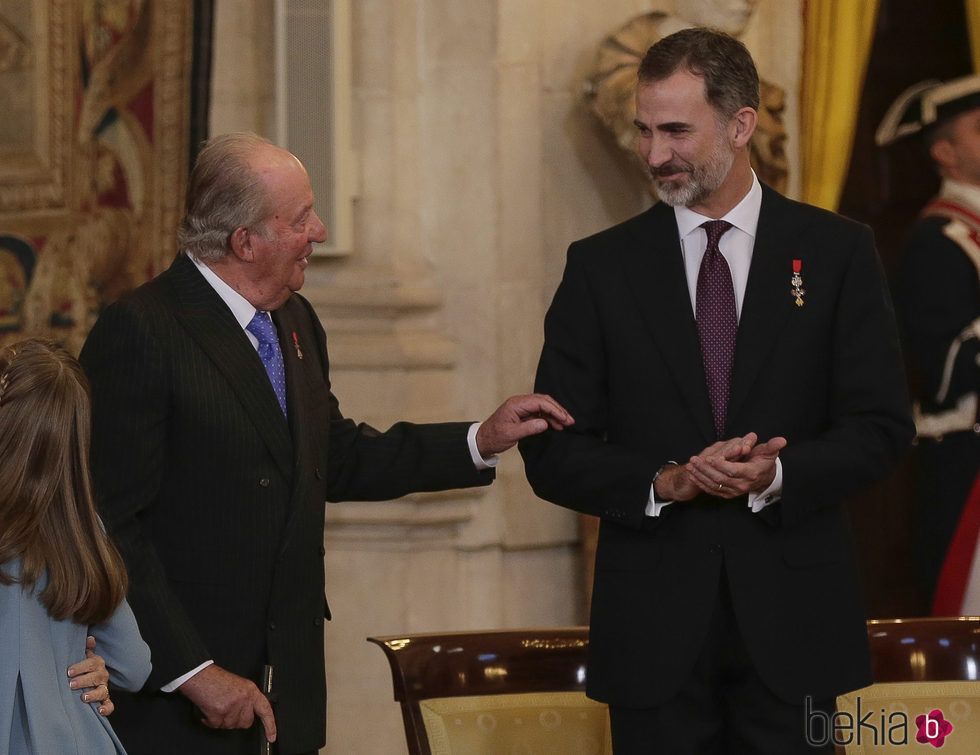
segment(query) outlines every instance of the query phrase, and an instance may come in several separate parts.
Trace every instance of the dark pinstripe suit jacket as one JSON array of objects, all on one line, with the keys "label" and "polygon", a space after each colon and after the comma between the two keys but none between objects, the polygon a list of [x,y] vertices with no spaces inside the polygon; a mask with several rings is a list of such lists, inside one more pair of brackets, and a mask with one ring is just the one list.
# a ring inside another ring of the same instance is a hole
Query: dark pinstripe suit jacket
[{"label": "dark pinstripe suit jacket", "polygon": [[419,425],[400,423],[383,433],[343,418],[330,388],[325,333],[307,300],[295,294],[273,316],[278,327],[287,377],[288,423],[281,413],[260,359],[229,310],[189,260],[181,255],[167,271],[106,309],[93,328],[80,357],[93,389],[93,474],[102,516],[131,570],[130,602],[152,652],[153,671],[145,690],[134,697],[120,695],[112,723],[130,752],[250,752],[254,734],[206,730],[180,693],[166,695],[155,690],[210,658],[232,672],[258,681],[264,662],[275,665],[280,753],[311,751],[324,743],[326,701],[322,624],[327,612],[322,572],[324,501],[391,499],[409,492],[489,484],[493,473],[475,471],[466,443],[467,423]]},{"label": "dark pinstripe suit jacket", "polygon": [[[737,337],[728,410],[728,436],[756,432],[763,441],[781,435],[789,441],[781,456],[784,475],[781,502],[754,515],[743,499],[729,501],[706,495],[667,507],[658,519],[644,516],[654,471],[668,460],[686,461],[716,440],[698,338],[673,210],[664,204],[571,246],[564,275],[548,314],[535,389],[553,395],[577,419],[574,427],[521,441],[528,478],[540,497],[601,518],[595,569],[588,682],[590,696],[622,707],[655,707],[673,695],[692,671],[708,627],[722,576],[728,580],[739,625],[756,668],[775,694],[799,704],[807,694],[822,700],[871,682],[867,638],[843,498],[888,473],[913,433],[893,311],[869,228],[788,199],[765,187]],[[795,259],[801,261],[806,303],[798,308],[790,291]]]}]

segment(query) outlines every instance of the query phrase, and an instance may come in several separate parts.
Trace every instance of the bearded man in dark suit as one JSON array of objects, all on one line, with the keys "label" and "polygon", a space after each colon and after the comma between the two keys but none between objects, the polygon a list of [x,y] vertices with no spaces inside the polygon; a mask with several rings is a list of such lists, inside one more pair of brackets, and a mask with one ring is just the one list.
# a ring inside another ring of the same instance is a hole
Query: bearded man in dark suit
[{"label": "bearded man in dark suit", "polygon": [[588,694],[609,704],[616,755],[628,753],[803,752],[830,745],[829,717],[837,694],[871,683],[868,642],[842,498],[886,474],[913,435],[892,305],[868,227],[787,199],[760,183],[749,165],[749,142],[756,124],[760,85],[754,64],[743,44],[725,34],[690,28],[664,38],[650,48],[638,72],[637,121],[640,149],[662,201],[640,215],[570,246],[565,272],[547,316],[535,390],[548,391],[577,418],[574,428],[521,441],[527,476],[537,493],[547,500],[600,518],[592,609]]},{"label": "bearded man in dark suit", "polygon": [[[93,393],[93,476],[103,518],[130,571],[130,602],[152,653],[153,672],[144,690],[134,695],[115,693],[119,708],[112,723],[130,754],[188,752],[205,754],[254,752],[260,739],[247,729],[257,716],[267,741],[277,740],[281,755],[316,751],[325,741],[324,617],[329,618],[323,583],[323,530],[325,501],[391,499],[407,493],[490,484],[495,456],[528,434],[571,422],[567,414],[547,396],[509,398],[485,423],[397,424],[384,433],[344,418],[331,391],[325,333],[310,304],[299,294],[313,243],[326,239],[305,169],[293,155],[251,134],[232,134],[210,140],[201,151],[190,178],[186,212],[177,236],[181,253],[167,271],[106,309],[94,327],[80,356]],[[274,668],[275,709],[257,687],[267,663]]]}]

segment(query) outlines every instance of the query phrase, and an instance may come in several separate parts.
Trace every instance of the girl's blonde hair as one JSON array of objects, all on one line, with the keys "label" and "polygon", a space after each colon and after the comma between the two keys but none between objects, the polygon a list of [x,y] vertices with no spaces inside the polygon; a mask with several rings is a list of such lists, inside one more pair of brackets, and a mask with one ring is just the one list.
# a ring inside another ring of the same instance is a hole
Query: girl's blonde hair
[{"label": "girl's blonde hair", "polygon": [[121,556],[103,531],[93,501],[89,465],[90,429],[90,403],[88,382],[77,361],[60,346],[42,339],[28,339],[0,349],[0,583],[9,585],[18,580],[2,568],[15,558],[22,558],[21,585],[32,589],[47,571],[48,584],[38,598],[56,621],[71,617],[80,624],[92,624],[107,620],[127,593],[127,577]]}]

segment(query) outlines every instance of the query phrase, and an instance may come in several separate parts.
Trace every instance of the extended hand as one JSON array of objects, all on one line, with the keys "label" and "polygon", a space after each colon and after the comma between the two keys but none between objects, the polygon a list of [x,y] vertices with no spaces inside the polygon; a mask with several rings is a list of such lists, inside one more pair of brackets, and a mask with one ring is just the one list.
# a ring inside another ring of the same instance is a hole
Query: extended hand
[{"label": "extended hand", "polygon": [[[715,496],[729,499],[764,491],[772,482],[775,476],[775,460],[788,441],[782,437],[776,437],[759,445],[753,432],[742,438],[721,444],[729,453],[709,453],[718,444],[691,458],[685,466],[692,480],[701,490]],[[733,449],[737,448],[740,440],[745,453],[737,456],[733,454]]]},{"label": "extended hand", "polygon": [[549,426],[555,430],[561,430],[575,422],[570,414],[553,399],[549,396],[541,394],[510,396],[480,427],[476,436],[476,441],[479,452],[484,458],[506,451],[523,438],[545,431]]},{"label": "extended hand", "polygon": [[263,724],[267,741],[274,742],[277,736],[276,723],[270,703],[253,682],[213,664],[200,671],[177,688],[196,705],[203,715],[202,723],[212,728],[227,729],[249,728],[257,715]]},{"label": "extended hand", "polygon": [[108,685],[109,675],[104,659],[94,652],[95,644],[95,638],[90,636],[86,640],[86,646],[85,659],[68,667],[67,672],[70,688],[74,690],[84,690],[80,697],[83,702],[100,702],[99,713],[104,716],[110,715],[114,710],[114,704],[110,699]]}]

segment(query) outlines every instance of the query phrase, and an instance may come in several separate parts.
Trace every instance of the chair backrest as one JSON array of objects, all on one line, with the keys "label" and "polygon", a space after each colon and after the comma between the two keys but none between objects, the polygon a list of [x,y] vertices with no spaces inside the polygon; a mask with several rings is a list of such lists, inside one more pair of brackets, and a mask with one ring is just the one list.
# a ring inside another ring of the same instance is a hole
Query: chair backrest
[{"label": "chair backrest", "polygon": [[872,675],[875,682],[936,681],[977,681],[980,677],[980,617],[926,617],[867,621],[872,661]]},{"label": "chair backrest", "polygon": [[[846,755],[892,755],[903,752],[920,753],[942,747],[941,752],[951,755],[976,755],[980,747],[980,681],[914,681],[877,683],[838,697],[832,740],[835,745],[843,747]],[[818,741],[827,741],[830,722],[808,721],[808,738],[818,731]]]},{"label": "chair backrest", "polygon": [[407,635],[367,638],[383,649],[391,668],[395,698],[401,705],[409,752],[413,755],[494,751],[554,750],[556,743],[566,742],[560,751],[610,753],[607,707],[585,697],[586,661],[589,640],[588,627],[573,627]]}]

